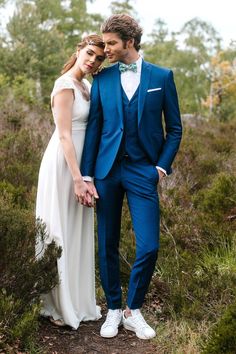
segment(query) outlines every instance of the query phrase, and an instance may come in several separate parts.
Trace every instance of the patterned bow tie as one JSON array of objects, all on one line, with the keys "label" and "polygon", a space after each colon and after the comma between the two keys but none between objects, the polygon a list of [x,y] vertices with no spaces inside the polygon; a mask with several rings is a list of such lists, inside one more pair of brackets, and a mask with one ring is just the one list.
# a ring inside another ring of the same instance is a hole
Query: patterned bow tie
[{"label": "patterned bow tie", "polygon": [[121,73],[123,73],[129,70],[130,71],[137,72],[137,65],[136,63],[126,64],[120,62],[119,65],[119,69]]}]

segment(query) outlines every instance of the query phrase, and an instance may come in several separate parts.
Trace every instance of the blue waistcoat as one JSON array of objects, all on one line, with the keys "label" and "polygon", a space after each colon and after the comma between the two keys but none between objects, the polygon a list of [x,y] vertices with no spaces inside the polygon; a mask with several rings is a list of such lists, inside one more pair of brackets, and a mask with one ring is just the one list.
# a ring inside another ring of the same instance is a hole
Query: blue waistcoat
[{"label": "blue waistcoat", "polygon": [[117,157],[119,161],[123,156],[127,154],[132,161],[137,161],[146,160],[147,158],[143,150],[140,145],[138,137],[138,102],[139,86],[129,102],[128,99],[123,89],[122,90],[123,117],[124,125],[124,129],[123,136]]}]

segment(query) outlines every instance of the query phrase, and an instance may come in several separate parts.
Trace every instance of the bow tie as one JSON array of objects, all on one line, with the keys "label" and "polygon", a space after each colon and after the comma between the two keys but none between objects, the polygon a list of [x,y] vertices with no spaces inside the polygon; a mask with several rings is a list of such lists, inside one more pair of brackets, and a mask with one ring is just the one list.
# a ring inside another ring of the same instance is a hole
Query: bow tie
[{"label": "bow tie", "polygon": [[119,69],[121,73],[123,73],[129,70],[130,71],[137,72],[137,65],[136,63],[126,64],[120,62],[119,65]]}]

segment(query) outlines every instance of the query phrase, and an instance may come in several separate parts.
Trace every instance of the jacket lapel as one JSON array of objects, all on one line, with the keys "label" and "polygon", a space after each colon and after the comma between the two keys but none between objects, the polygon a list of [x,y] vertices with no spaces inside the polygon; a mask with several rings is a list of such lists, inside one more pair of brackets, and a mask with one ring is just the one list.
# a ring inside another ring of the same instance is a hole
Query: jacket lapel
[{"label": "jacket lapel", "polygon": [[119,117],[123,125],[123,112],[122,93],[121,89],[120,72],[118,66],[118,64],[114,64],[116,65],[113,65],[112,82],[110,82],[110,77],[112,76],[109,76],[109,89],[111,93],[113,93],[112,99],[113,103],[113,104],[117,106],[118,114],[119,112]]},{"label": "jacket lapel", "polygon": [[148,86],[149,88],[149,83],[151,71],[151,67],[147,62],[143,61],[142,66],[140,81],[139,93],[138,104],[138,124],[140,124],[140,121],[142,116],[144,105],[145,100],[147,92]]}]

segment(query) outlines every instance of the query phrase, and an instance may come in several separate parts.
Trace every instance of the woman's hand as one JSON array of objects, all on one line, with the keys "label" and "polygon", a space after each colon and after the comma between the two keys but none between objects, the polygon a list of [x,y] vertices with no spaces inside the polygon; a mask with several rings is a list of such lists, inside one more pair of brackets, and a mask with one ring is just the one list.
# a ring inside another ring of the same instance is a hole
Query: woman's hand
[{"label": "woman's hand", "polygon": [[76,198],[79,203],[85,206],[92,207],[94,206],[94,198],[96,198],[97,200],[98,197],[95,186],[94,187],[93,183],[83,181],[83,179],[81,178],[79,179],[74,181],[74,189]]}]

